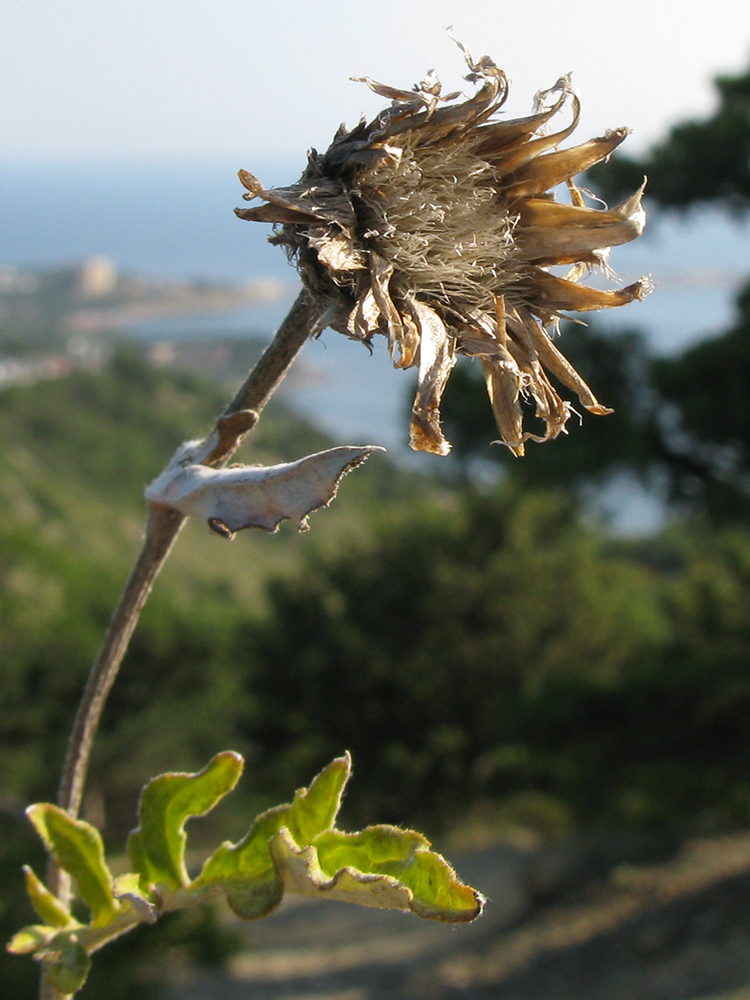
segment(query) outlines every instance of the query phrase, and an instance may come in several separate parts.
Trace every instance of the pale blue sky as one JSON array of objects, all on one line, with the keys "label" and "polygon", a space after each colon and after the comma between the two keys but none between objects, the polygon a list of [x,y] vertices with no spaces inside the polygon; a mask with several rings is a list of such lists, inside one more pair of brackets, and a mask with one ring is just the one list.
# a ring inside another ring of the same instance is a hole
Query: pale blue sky
[{"label": "pale blue sky", "polygon": [[6,97],[0,112],[0,160],[55,160],[232,156],[249,166],[259,157],[303,156],[308,145],[326,146],[340,120],[354,125],[361,112],[374,114],[384,102],[347,78],[364,74],[394,85],[409,86],[433,66],[448,87],[459,86],[464,64],[444,29],[449,25],[475,55],[490,54],[512,77],[510,113],[527,114],[535,90],[552,85],[561,73],[572,71],[585,108],[578,139],[626,124],[638,130],[631,150],[659,136],[670,121],[711,108],[710,78],[717,73],[745,69],[750,58],[750,20],[746,0],[714,0],[708,4],[656,0],[553,2],[546,0],[383,0],[278,0],[271,2],[232,0],[4,0],[0,60],[0,84]]}]

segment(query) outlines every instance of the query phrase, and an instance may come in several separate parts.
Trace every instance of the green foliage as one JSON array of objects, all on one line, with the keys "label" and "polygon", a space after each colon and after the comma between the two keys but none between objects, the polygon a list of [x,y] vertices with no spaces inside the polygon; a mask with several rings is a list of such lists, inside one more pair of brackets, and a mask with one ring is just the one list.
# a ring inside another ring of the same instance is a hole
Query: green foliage
[{"label": "green foliage", "polygon": [[346,801],[358,822],[371,822],[375,815],[396,821],[406,813],[434,823],[455,821],[475,797],[514,789],[513,784],[493,784],[480,761],[505,741],[533,739],[534,725],[526,709],[537,693],[581,683],[606,689],[638,664],[657,655],[668,633],[655,575],[629,559],[607,556],[597,535],[579,524],[576,506],[560,496],[504,490],[481,495],[467,494],[444,508],[435,505],[417,507],[380,526],[372,538],[319,558],[299,577],[272,583],[273,614],[246,629],[235,658],[254,664],[246,682],[256,702],[239,732],[263,748],[259,778],[270,787],[297,775],[312,754],[324,756],[337,744],[349,743],[360,762],[360,795]]},{"label": "green foliage", "polygon": [[747,483],[750,470],[750,409],[747,404],[747,388],[750,383],[750,283],[738,297],[738,321],[727,332],[691,347],[677,358],[655,360],[652,365],[654,386],[674,416],[671,421],[665,421],[662,453],[674,496],[694,507],[699,506],[715,521],[743,521],[750,510],[750,490]]},{"label": "green foliage", "polygon": [[185,819],[207,813],[236,785],[244,763],[238,754],[227,752],[216,756],[200,774],[164,774],[150,781],[141,795],[139,828],[131,834],[129,846],[134,871],[113,880],[107,867],[100,835],[91,824],[73,819],[57,807],[43,802],[26,810],[47,850],[74,880],[78,895],[90,912],[89,923],[79,923],[30,872],[27,879],[31,900],[45,924],[28,926],[16,934],[7,948],[14,954],[32,954],[42,965],[46,977],[58,990],[71,995],[83,986],[91,965],[90,953],[142,922],[152,923],[165,912],[187,908],[223,891],[237,914],[247,920],[265,916],[278,906],[285,890],[322,898],[339,899],[371,906],[409,910],[423,917],[453,922],[472,920],[482,912],[483,897],[459,881],[453,871],[420,833],[376,825],[354,834],[342,834],[334,825],[351,768],[348,756],[335,760],[316,777],[309,788],[299,790],[291,804],[278,807],[257,817],[246,837],[236,845],[225,843],[207,860],[198,878],[191,880],[185,866]]}]

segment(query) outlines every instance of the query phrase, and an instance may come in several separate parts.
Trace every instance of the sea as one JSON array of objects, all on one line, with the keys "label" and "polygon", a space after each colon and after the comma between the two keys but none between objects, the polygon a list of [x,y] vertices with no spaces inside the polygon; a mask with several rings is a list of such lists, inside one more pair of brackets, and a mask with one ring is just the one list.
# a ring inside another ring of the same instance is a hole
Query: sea
[{"label": "sea", "polygon": [[[300,285],[282,250],[267,243],[268,227],[237,219],[232,209],[243,204],[237,169],[248,168],[268,187],[294,182],[305,164],[269,158],[240,163],[220,158],[159,162],[0,163],[0,265],[57,266],[98,255],[110,258],[120,271],[170,279],[204,279],[242,282],[269,278],[280,290],[273,301],[212,316],[176,317],[141,323],[129,332],[144,338],[175,339],[180,337],[269,335],[285,314]],[[644,302],[597,314],[596,323],[607,329],[641,329],[655,355],[675,355],[704,338],[718,335],[733,323],[736,294],[750,275],[750,220],[739,220],[717,210],[693,210],[679,215],[652,210],[645,235],[630,245],[614,248],[610,262],[624,284],[650,274],[655,291]],[[406,418],[414,374],[392,370],[382,341],[373,352],[329,330],[304,348],[299,375],[284,390],[288,402],[342,442],[383,444],[400,457],[406,455]]]}]

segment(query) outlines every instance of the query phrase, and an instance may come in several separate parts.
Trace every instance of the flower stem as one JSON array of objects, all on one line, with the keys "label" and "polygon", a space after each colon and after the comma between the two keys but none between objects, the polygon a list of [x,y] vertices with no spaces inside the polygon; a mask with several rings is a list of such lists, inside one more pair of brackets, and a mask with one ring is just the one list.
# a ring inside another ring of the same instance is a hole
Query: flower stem
[{"label": "flower stem", "polygon": [[[58,795],[58,804],[75,818],[80,809],[93,742],[105,704],[145,602],[185,520],[184,516],[168,507],[151,504],[149,510],[144,543],[109,624],[102,646],[89,674],[70,737]],[[308,294],[302,291],[279,328],[274,338],[248,376],[238,393],[218,420],[204,464],[219,467],[225,464],[257,421],[257,417],[280,384],[306,340],[317,312]],[[58,865],[50,865],[49,888],[66,903],[70,897],[70,883]]]}]

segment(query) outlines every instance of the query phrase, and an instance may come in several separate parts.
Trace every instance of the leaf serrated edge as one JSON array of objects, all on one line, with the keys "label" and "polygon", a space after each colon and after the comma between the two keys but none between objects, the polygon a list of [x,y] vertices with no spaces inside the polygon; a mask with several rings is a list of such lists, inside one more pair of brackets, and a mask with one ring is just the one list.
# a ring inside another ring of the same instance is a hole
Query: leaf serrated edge
[{"label": "leaf serrated edge", "polygon": [[[332,839],[338,848],[345,847],[348,840],[355,850],[372,849],[368,841],[378,837],[384,837],[383,845],[391,849],[381,859],[371,862],[381,868],[389,867],[396,870],[375,872],[393,877],[408,888],[412,895],[413,901],[409,909],[420,917],[451,922],[470,922],[482,913],[486,901],[483,895],[462,881],[448,861],[432,848],[430,841],[421,833],[385,824],[377,824],[352,833],[334,829],[320,835],[315,841],[316,851],[322,848]],[[408,877],[410,871],[418,871],[422,866],[431,866],[439,883],[454,897],[464,897],[454,905],[441,905],[438,901],[426,899]],[[318,858],[322,872],[331,878],[337,871],[332,872],[330,858],[326,864],[324,851],[322,860]],[[341,866],[356,871],[365,870],[352,862]],[[402,849],[394,853],[393,845]]]},{"label": "leaf serrated edge", "polygon": [[[418,893],[396,875],[380,872],[366,872],[352,865],[343,865],[330,874],[322,869],[315,844],[302,848],[298,847],[287,829],[283,828],[271,841],[270,849],[274,864],[287,892],[316,897],[328,895],[363,905],[408,910],[423,918],[453,923],[471,922],[482,913],[485,902],[483,895],[460,881],[447,861],[436,852],[418,846],[413,854],[426,856],[441,869],[441,874],[453,888],[457,888],[473,900],[473,907],[444,906],[424,900]],[[422,835],[409,831],[402,831],[423,840]]]}]

